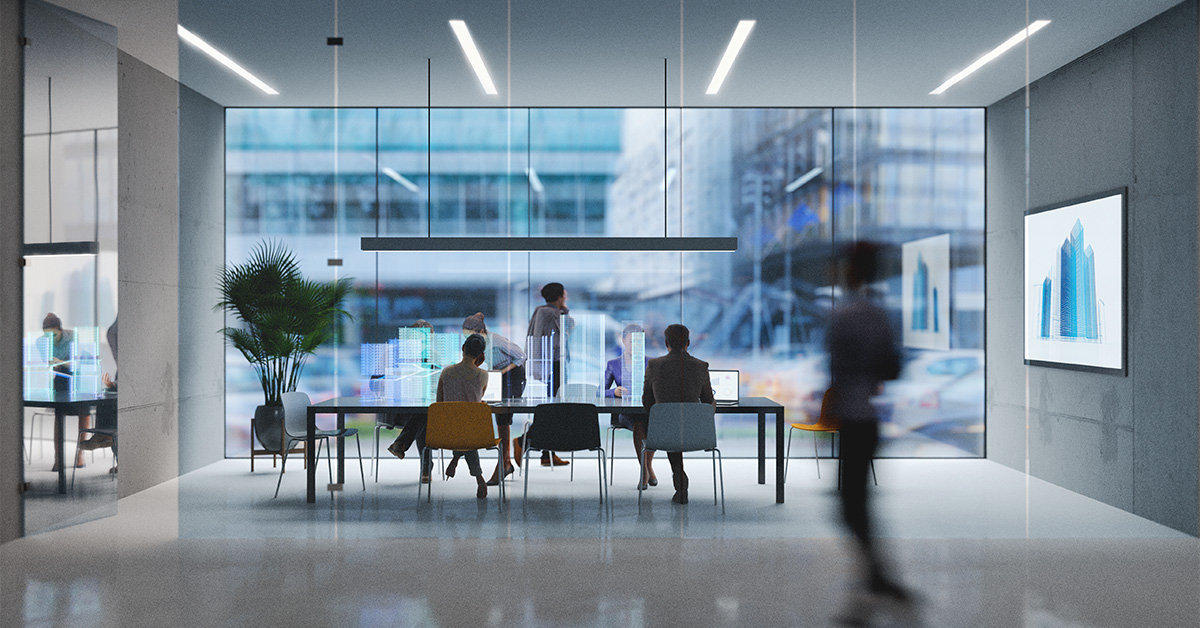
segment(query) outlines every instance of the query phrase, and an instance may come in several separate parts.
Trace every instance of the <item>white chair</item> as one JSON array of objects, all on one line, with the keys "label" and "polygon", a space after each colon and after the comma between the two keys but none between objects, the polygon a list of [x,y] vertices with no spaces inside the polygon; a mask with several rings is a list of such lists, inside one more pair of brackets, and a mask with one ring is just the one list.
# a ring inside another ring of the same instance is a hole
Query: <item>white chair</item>
[{"label": "white chair", "polygon": [[[277,498],[286,466],[287,454],[294,444],[306,440],[307,424],[307,409],[311,404],[310,399],[306,393],[300,392],[283,393],[281,398],[284,410],[283,431],[287,441],[284,445],[280,473],[275,494]],[[332,483],[331,444],[329,438],[344,438],[354,434],[358,448],[360,472],[364,492],[366,490],[365,477],[361,455],[361,446],[356,427],[330,430],[316,430],[315,434],[318,444],[318,456],[321,441],[325,441],[327,449],[327,461],[330,477],[330,483]]]}]

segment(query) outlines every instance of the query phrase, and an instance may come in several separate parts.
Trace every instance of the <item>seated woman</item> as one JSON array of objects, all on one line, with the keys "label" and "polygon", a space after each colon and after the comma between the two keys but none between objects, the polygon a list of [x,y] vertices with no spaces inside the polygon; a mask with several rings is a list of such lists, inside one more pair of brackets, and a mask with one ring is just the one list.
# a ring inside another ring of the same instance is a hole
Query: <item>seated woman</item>
[{"label": "seated woman", "polygon": [[[486,339],[474,333],[463,344],[461,361],[442,370],[438,382],[436,398],[437,402],[450,401],[481,402],[487,386],[487,372],[481,369],[486,348]],[[477,450],[455,452],[455,457],[465,458],[471,475],[477,480],[477,497],[482,499],[487,497],[487,484],[483,477]],[[452,475],[449,468],[447,474]]]},{"label": "seated woman", "polygon": [[[64,330],[60,317],[53,313],[48,313],[44,318],[42,326],[43,332],[52,335],[52,349],[50,359],[54,373],[54,390],[56,394],[69,393],[71,389],[71,379],[73,371],[71,361],[71,344],[75,341],[74,331]],[[88,429],[90,423],[90,414],[83,414],[78,416],[78,430]],[[56,431],[54,435],[54,445],[57,451],[62,445],[64,436],[58,429],[59,423],[55,421]],[[76,454],[75,465],[77,469],[85,466],[83,459],[83,449],[78,449]],[[58,471],[57,465],[51,470]]]},{"label": "seated woman", "polygon": [[[645,332],[638,324],[629,324],[622,331],[621,341],[623,350],[622,355],[607,362],[605,374],[604,396],[623,398],[630,395],[632,390],[631,372],[632,368],[632,334]],[[643,414],[635,415],[618,414],[614,419],[614,424],[632,430],[635,452],[640,460],[647,431],[647,416]],[[657,478],[652,468],[653,453],[651,449],[645,453],[646,475],[639,480],[640,489],[658,485]],[[643,357],[642,371],[645,371],[645,358]]]}]

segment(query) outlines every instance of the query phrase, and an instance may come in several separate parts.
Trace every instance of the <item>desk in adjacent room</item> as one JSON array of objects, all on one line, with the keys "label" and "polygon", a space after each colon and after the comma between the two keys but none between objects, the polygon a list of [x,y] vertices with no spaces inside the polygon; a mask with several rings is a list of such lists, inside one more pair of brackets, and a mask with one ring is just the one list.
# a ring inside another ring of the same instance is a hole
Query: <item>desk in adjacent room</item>
[{"label": "desk in adjacent room", "polygon": [[[316,503],[316,476],[315,419],[318,414],[336,414],[338,429],[344,428],[346,414],[374,414],[419,415],[427,412],[428,404],[398,402],[382,400],[364,400],[358,397],[337,397],[309,406],[307,414],[307,442],[305,454],[308,458],[307,477],[307,503]],[[716,405],[716,414],[756,414],[758,418],[758,484],[766,484],[766,415],[775,415],[776,469],[776,503],[784,503],[784,433],[785,429],[784,406],[770,399],[762,397],[740,398],[736,404]],[[537,406],[543,403],[568,402],[594,403],[601,414],[645,414],[645,409],[640,403],[632,404],[620,398],[550,400],[518,399],[490,403],[494,412],[520,414],[532,413]],[[344,443],[338,438],[337,485],[344,483]]]}]

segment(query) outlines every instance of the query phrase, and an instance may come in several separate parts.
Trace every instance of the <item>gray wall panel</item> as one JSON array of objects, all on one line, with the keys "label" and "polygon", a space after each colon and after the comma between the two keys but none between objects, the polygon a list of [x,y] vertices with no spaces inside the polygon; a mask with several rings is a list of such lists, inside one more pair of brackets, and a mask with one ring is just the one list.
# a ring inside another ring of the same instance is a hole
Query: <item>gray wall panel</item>
[{"label": "gray wall panel", "polygon": [[[1013,338],[1013,328],[1020,329],[1023,309],[1008,307],[1012,283],[999,273],[1019,273],[1024,263],[1021,246],[1013,246],[1011,226],[1023,216],[1025,183],[1023,152],[1025,143],[1023,91],[998,102],[988,110],[988,376],[989,458],[1020,469],[1027,452],[1033,475],[1189,533],[1197,533],[1198,509],[1198,350],[1196,338],[1198,325],[1197,178],[1197,4],[1189,0],[1030,86],[1029,207],[1043,206],[1120,187],[1128,187],[1128,377],[1037,367],[1022,367],[1022,337]],[[1028,374],[1030,429],[1028,452],[1010,423],[1024,410],[1025,370]]]},{"label": "gray wall panel", "polygon": [[223,325],[223,314],[212,309],[219,299],[216,276],[224,257],[224,108],[190,89],[180,85],[179,146],[179,324],[180,384],[179,473],[183,474],[224,458],[224,353],[219,331]]},{"label": "gray wall panel", "polygon": [[122,336],[138,340],[122,344],[122,388],[120,397],[121,463],[120,497],[127,496],[178,476],[178,335],[179,226],[178,221],[178,89],[175,81],[122,51],[119,55],[119,206],[121,226],[119,237],[120,265],[119,278]]}]

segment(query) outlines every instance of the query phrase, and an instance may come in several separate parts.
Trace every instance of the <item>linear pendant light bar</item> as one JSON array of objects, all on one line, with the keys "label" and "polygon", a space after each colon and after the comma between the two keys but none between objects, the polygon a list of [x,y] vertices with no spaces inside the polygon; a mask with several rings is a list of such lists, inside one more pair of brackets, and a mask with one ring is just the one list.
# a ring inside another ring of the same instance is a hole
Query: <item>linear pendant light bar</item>
[{"label": "linear pendant light bar", "polygon": [[455,34],[464,53],[477,76],[485,92],[489,95],[494,95],[498,93],[485,65],[482,57],[464,21],[460,20],[450,20],[449,23]]},{"label": "linear pendant light bar", "polygon": [[57,256],[80,255],[98,255],[98,241],[66,241],[64,242],[34,243],[27,243],[23,245],[22,256]]},{"label": "linear pendant light bar", "polygon": [[181,25],[177,25],[178,36],[199,49],[224,66],[269,95],[278,95],[277,91],[258,78],[200,37],[189,31]]},{"label": "linear pendant light bar", "polygon": [[1033,22],[1026,28],[1011,37],[999,46],[981,57],[964,69],[950,78],[930,93],[932,95],[939,95],[958,82],[964,79],[988,63],[994,60],[1008,50],[1016,46],[1036,32],[1050,24],[1050,20],[1038,20]]},{"label": "linear pendant light bar", "polygon": [[712,95],[717,94],[728,74],[734,62],[755,24],[756,20],[740,20],[730,41],[720,61],[705,94]]},{"label": "linear pendant light bar", "polygon": [[738,239],[734,237],[362,237],[361,250],[369,252],[553,252],[733,252],[737,250]]}]

